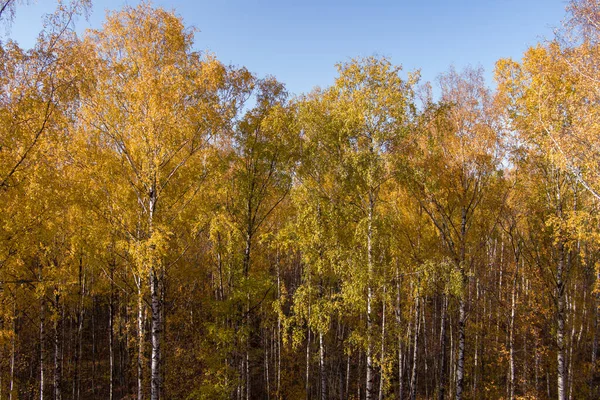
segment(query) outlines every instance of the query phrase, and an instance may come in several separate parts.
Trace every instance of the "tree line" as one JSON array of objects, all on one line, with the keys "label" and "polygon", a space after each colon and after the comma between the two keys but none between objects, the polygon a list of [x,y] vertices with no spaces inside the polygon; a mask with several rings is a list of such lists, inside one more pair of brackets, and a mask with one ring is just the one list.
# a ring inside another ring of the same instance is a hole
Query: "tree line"
[{"label": "tree line", "polygon": [[[598,264],[599,258],[600,130],[600,3],[596,0],[571,0],[565,23],[554,39],[527,49],[521,60],[499,59],[495,68],[496,88],[487,88],[482,69],[448,70],[433,83],[421,82],[418,71],[406,72],[385,57],[360,57],[337,65],[338,75],[330,86],[292,97],[275,77],[258,77],[243,67],[224,65],[211,53],[194,51],[194,33],[175,13],[144,3],[107,14],[103,27],[77,36],[72,21],[89,10],[90,1],[60,2],[55,14],[49,15],[34,47],[26,50],[10,39],[0,45],[0,398],[17,399],[384,399],[576,399],[600,397]],[[21,4],[8,0],[0,2],[0,20],[7,21]]]}]

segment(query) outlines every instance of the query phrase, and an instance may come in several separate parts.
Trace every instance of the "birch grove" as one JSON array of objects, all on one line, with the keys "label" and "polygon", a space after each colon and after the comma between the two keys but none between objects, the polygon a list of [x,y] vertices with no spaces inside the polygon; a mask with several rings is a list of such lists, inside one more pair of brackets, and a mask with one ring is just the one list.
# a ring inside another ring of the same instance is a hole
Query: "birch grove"
[{"label": "birch grove", "polygon": [[[77,35],[73,24],[92,7],[89,1],[60,2],[30,50],[3,36],[0,49],[0,399],[380,399],[591,399],[600,397],[599,341],[600,331],[599,126],[600,3],[596,0],[572,0],[567,7],[564,25],[552,40],[530,47],[520,60],[502,59],[495,64],[495,87],[487,87],[482,69],[449,69],[433,82],[423,82],[418,71],[407,71],[384,56],[365,56],[339,63],[332,84],[306,93],[291,93],[274,76],[258,76],[242,66],[225,65],[214,53],[197,51],[194,33],[175,12],[146,3],[108,12],[102,27]],[[0,1],[0,21],[8,23],[27,1]]]}]

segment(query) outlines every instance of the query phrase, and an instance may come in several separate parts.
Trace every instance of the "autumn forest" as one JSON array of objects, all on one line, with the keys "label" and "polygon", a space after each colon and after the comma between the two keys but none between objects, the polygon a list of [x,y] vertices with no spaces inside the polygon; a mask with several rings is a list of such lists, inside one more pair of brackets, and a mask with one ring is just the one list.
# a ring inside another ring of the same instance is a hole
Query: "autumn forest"
[{"label": "autumn forest", "polygon": [[[77,34],[73,24],[91,8],[90,0],[57,1],[57,12],[49,15],[33,49],[23,49],[8,36],[0,42],[0,399],[235,399],[412,399],[600,399],[600,0],[571,0],[555,36],[528,49],[520,60],[502,59],[496,63],[494,88],[488,87],[482,69],[449,70],[431,83],[379,56],[348,59],[337,66],[337,77],[328,86],[292,96],[277,79],[223,63],[214,55],[196,50],[193,30],[176,14],[147,3],[108,13],[102,28]],[[1,0],[0,21],[6,25],[27,1]]]}]

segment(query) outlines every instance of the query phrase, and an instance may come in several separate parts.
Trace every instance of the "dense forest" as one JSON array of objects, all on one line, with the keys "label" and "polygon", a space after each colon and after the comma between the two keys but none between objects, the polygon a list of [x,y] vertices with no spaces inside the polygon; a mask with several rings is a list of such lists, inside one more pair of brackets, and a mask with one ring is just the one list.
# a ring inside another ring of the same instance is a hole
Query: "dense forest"
[{"label": "dense forest", "polygon": [[[530,48],[519,61],[500,59],[495,68],[496,88],[488,89],[481,69],[449,70],[433,83],[422,82],[417,71],[407,72],[384,57],[357,58],[338,64],[338,76],[330,86],[292,97],[275,77],[260,77],[239,66],[227,66],[209,53],[195,51],[194,32],[175,14],[147,3],[108,13],[103,27],[77,36],[72,22],[90,10],[90,1],[59,2],[56,13],[48,16],[34,48],[24,49],[8,38],[0,43],[0,399],[452,399],[600,399],[599,339],[600,177],[600,1],[572,0],[567,6],[564,24],[553,39]],[[1,0],[0,19],[4,26],[27,1]]]}]

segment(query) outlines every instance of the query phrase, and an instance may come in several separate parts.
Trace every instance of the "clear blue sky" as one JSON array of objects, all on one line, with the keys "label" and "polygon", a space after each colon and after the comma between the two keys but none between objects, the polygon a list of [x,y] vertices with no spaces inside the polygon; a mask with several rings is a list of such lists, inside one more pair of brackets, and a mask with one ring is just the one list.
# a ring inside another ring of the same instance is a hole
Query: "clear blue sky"
[{"label": "clear blue sky", "polygon": [[[292,93],[308,92],[316,85],[329,86],[336,75],[335,63],[352,57],[376,54],[389,56],[394,64],[402,64],[405,70],[421,69],[423,80],[433,80],[452,65],[459,69],[467,65],[485,67],[488,84],[492,84],[492,71],[496,60],[503,57],[519,58],[527,47],[552,36],[552,29],[558,26],[565,15],[566,0],[370,0],[331,1],[327,0],[280,1],[224,0],[154,0],[154,5],[173,10],[183,18],[186,25],[197,27],[200,31],[196,36],[196,49],[213,51],[223,63],[242,65],[262,76],[270,74],[284,82]],[[36,4],[19,5],[9,35],[24,47],[30,47],[42,25],[41,14],[53,11],[55,0],[38,0]],[[99,27],[105,15],[105,9],[120,9],[124,4],[135,5],[138,0],[94,0],[90,20],[79,19],[78,28]]]}]

